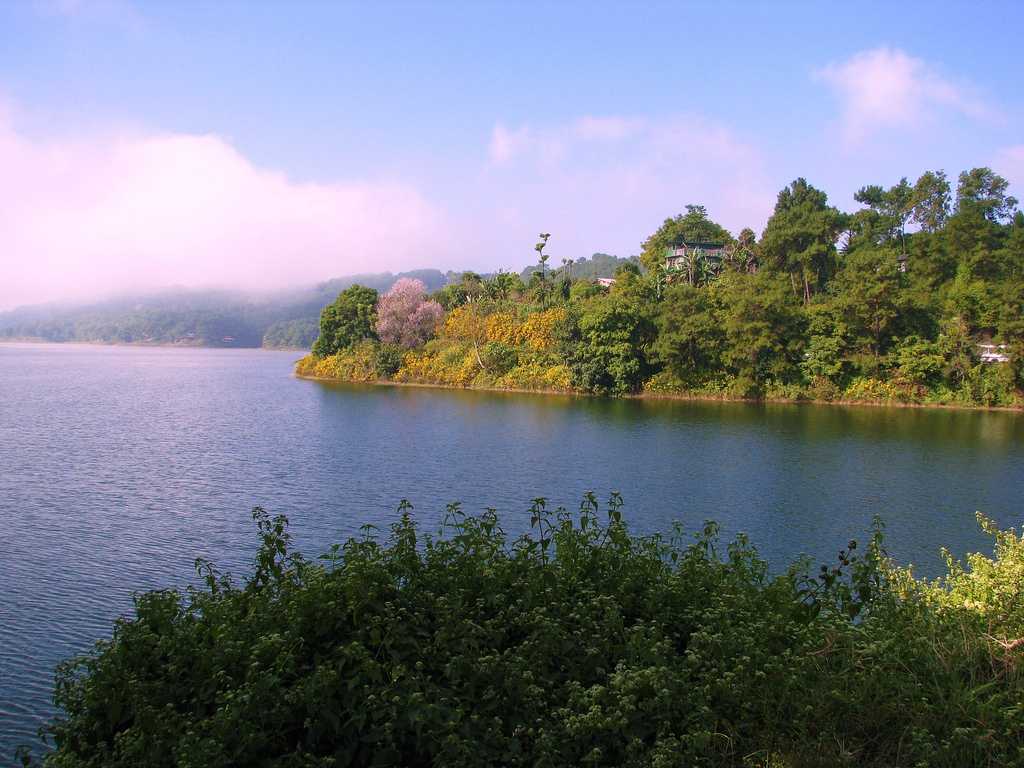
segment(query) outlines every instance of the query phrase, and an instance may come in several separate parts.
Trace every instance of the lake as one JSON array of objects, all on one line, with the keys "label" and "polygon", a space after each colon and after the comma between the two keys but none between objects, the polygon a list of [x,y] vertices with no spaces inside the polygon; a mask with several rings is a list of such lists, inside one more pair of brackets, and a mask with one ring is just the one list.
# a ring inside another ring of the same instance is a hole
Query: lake
[{"label": "lake", "polygon": [[782,568],[802,552],[826,561],[851,538],[863,538],[874,514],[883,516],[892,555],[929,576],[940,572],[939,549],[991,551],[973,519],[979,509],[1005,526],[1021,524],[1024,481],[1024,415],[1001,412],[620,400],[406,388],[331,385],[292,378],[293,352],[0,344],[0,721],[0,764],[7,763],[17,743],[35,743],[35,730],[53,712],[50,700],[54,665],[108,634],[113,620],[130,610],[132,592],[191,581],[196,556],[238,573],[245,570],[257,546],[250,511],[255,504],[288,515],[297,546],[312,555],[353,534],[366,522],[387,526],[400,499],[408,498],[424,528],[435,529],[447,502],[460,500],[468,511],[497,507],[509,532],[528,527],[527,507],[536,496],[575,508],[585,491],[623,493],[627,521],[640,532],[667,531],[675,519],[694,530],[706,519],[718,520],[726,537],[744,530],[774,567]]}]

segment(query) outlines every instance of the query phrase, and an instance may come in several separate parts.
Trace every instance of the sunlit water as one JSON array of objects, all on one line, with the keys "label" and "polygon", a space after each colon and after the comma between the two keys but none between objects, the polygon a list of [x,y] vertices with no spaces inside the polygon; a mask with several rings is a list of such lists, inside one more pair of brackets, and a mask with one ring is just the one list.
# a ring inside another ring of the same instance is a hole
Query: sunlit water
[{"label": "sunlit water", "polygon": [[1005,525],[1020,524],[1024,483],[1024,417],[1013,413],[605,400],[405,388],[334,386],[294,379],[289,372],[296,353],[0,344],[0,741],[0,765],[7,763],[17,743],[35,743],[35,731],[50,714],[54,665],[108,634],[114,618],[129,611],[133,591],[188,582],[200,555],[238,573],[245,570],[256,546],[250,508],[257,504],[289,516],[298,547],[312,555],[354,533],[366,521],[387,526],[400,499],[409,498],[425,528],[435,528],[446,502],[460,500],[468,510],[497,507],[511,532],[524,529],[529,501],[538,495],[575,508],[584,491],[623,493],[630,523],[639,531],[667,531],[675,519],[694,529],[708,517],[719,521],[727,537],[744,530],[776,568],[802,553],[827,560],[852,537],[862,537],[875,513],[885,518],[891,553],[928,574],[938,573],[940,546],[958,553],[989,547],[973,521],[978,509]]}]

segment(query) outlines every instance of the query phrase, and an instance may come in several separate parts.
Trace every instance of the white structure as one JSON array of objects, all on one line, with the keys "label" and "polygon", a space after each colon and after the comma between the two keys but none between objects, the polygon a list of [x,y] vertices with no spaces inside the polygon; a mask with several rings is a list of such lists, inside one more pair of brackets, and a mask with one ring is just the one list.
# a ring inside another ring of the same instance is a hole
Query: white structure
[{"label": "white structure", "polygon": [[1004,363],[1009,362],[1009,356],[1007,353],[1007,348],[1005,344],[998,345],[989,343],[987,344],[979,344],[978,348],[980,355],[980,361],[983,363]]},{"label": "white structure", "polygon": [[605,287],[610,287],[615,284],[616,281],[615,278],[610,278],[600,277],[602,278],[597,278],[597,282],[600,286]]}]

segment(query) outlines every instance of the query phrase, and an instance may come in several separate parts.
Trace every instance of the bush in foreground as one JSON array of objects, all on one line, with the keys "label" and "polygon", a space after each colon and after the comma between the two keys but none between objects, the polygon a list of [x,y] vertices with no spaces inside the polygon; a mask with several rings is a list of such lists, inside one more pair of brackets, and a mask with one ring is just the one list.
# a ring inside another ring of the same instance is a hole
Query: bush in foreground
[{"label": "bush in foreground", "polygon": [[887,562],[878,529],[866,548],[851,543],[834,565],[812,574],[803,563],[775,577],[742,536],[722,549],[712,523],[695,539],[632,536],[621,519],[619,498],[613,496],[605,516],[589,495],[575,516],[534,503],[531,535],[509,540],[493,512],[468,517],[452,506],[439,536],[422,535],[403,502],[402,517],[383,541],[371,529],[311,562],[290,550],[285,519],[254,510],[262,542],[252,575],[241,584],[200,562],[203,588],[155,591],[137,597],[135,618],[117,622],[112,638],[59,670],[56,700],[66,714],[47,729],[56,749],[44,758],[48,766],[653,766],[1024,765],[1024,691],[1020,669],[1024,628],[1024,543],[1011,531],[1001,533],[982,521],[996,538],[995,557],[972,556],[966,569],[951,560],[947,578],[924,583]]}]

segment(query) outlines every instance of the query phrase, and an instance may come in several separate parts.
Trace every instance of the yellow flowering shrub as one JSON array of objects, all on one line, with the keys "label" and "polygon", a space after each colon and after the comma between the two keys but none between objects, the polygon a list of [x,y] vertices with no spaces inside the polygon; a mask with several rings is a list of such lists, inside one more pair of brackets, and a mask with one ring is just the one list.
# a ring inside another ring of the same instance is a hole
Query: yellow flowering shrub
[{"label": "yellow flowering shrub", "polygon": [[851,382],[844,392],[845,399],[856,401],[889,401],[901,399],[901,392],[893,383],[872,378],[858,377]]},{"label": "yellow flowering shrub", "polygon": [[517,317],[509,312],[496,312],[486,317],[486,338],[488,342],[495,342],[505,344],[509,346],[519,346],[523,331],[523,325]]},{"label": "yellow flowering shrub", "polygon": [[485,343],[487,339],[487,318],[477,304],[466,304],[453,309],[446,317],[443,328],[443,336],[449,339]]},{"label": "yellow flowering shrub", "polygon": [[307,354],[296,363],[295,370],[296,374],[303,376],[314,376],[316,366],[319,361],[317,357],[312,354]]},{"label": "yellow flowering shrub", "polygon": [[[488,312],[487,306],[480,304],[466,304],[453,309],[446,317],[439,337],[427,342],[424,346],[406,352],[393,379],[399,382],[436,384],[460,387],[492,387],[568,391],[572,390],[570,370],[555,353],[557,328],[567,317],[566,309],[556,308],[521,316],[509,309]],[[340,353],[320,359],[310,355],[300,360],[295,369],[302,375],[358,381],[373,381],[377,379],[375,354],[372,344],[366,343]]]},{"label": "yellow flowering shrub", "polygon": [[354,347],[317,360],[314,357],[313,375],[322,378],[331,378],[356,382],[369,382],[374,381],[378,378],[375,366],[374,348],[372,342],[364,342]]},{"label": "yellow flowering shrub", "polygon": [[535,361],[531,361],[518,365],[494,382],[496,387],[515,389],[536,389],[566,391],[571,391],[571,374],[569,368],[565,364],[545,365]]},{"label": "yellow flowering shrub", "polygon": [[396,381],[441,384],[464,387],[469,386],[481,370],[472,345],[461,343],[452,344],[441,341],[432,341],[422,350],[409,352],[405,357],[401,367],[394,377]]},{"label": "yellow flowering shrub", "polygon": [[559,324],[563,323],[567,317],[567,311],[563,308],[554,308],[529,315],[523,325],[519,341],[530,349],[540,351],[549,351],[555,348],[556,342],[555,331]]}]

